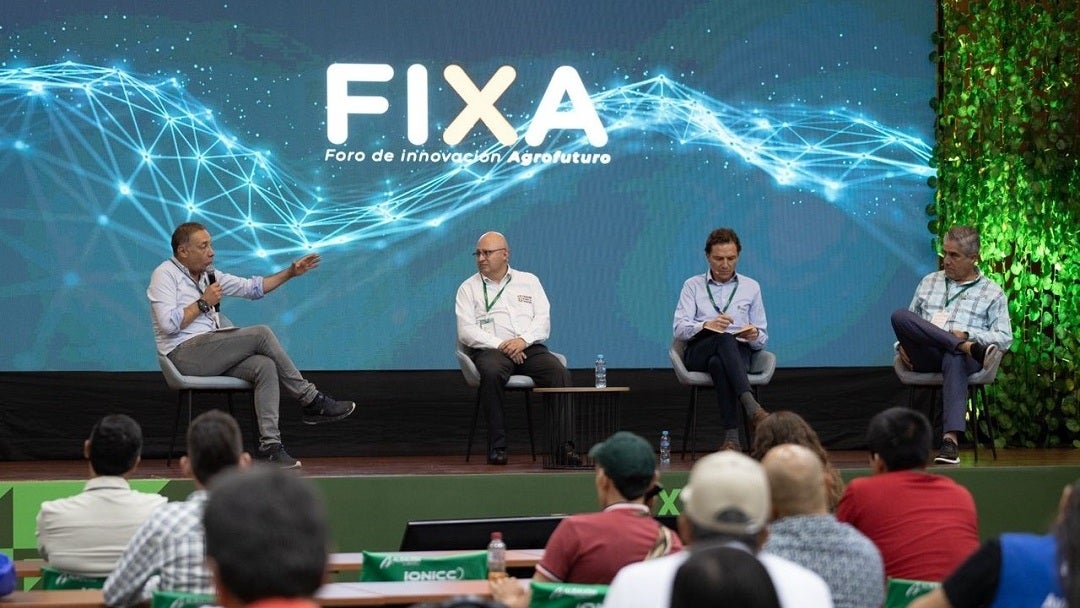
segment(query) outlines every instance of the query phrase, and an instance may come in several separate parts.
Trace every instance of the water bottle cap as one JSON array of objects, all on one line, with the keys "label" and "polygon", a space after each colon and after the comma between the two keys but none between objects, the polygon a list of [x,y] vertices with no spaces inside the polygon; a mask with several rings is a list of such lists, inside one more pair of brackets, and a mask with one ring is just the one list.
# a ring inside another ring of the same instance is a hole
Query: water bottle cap
[{"label": "water bottle cap", "polygon": [[603,359],[604,357],[604,355],[602,354],[598,354],[597,357],[599,359]]}]

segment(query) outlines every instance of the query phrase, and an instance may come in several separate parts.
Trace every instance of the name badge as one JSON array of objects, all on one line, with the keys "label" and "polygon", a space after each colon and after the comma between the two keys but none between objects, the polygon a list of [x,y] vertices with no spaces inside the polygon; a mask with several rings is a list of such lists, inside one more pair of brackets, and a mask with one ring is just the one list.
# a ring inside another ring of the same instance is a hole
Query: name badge
[{"label": "name badge", "polygon": [[495,328],[494,320],[489,316],[484,316],[477,319],[478,326],[483,330],[488,332],[494,334]]},{"label": "name badge", "polygon": [[945,329],[945,326],[951,316],[949,312],[944,310],[934,313],[930,320],[932,324],[942,329]]}]

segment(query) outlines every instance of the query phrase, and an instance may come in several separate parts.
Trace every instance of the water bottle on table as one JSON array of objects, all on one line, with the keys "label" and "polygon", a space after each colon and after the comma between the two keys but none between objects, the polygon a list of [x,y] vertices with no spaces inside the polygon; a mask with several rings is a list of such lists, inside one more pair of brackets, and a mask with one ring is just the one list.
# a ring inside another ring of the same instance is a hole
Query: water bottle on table
[{"label": "water bottle on table", "polygon": [[503,540],[501,532],[492,532],[490,542],[487,548],[488,578],[490,580],[501,578],[507,577],[506,562],[506,554],[507,546]]},{"label": "water bottle on table", "polygon": [[659,460],[661,465],[669,465],[671,462],[671,448],[669,432],[663,429],[660,440]]},{"label": "water bottle on table", "polygon": [[598,354],[596,360],[594,369],[595,371],[595,388],[607,388],[606,372],[607,370],[606,361],[603,354]]}]

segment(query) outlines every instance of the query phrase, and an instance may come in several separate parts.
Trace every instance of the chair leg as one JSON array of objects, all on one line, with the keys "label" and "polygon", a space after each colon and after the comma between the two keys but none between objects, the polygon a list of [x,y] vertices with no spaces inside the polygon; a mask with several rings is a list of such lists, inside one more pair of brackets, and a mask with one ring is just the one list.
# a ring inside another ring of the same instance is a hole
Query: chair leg
[{"label": "chair leg", "polygon": [[996,460],[997,457],[993,417],[990,409],[985,390],[985,386],[978,386],[979,401],[986,422],[988,435],[993,459]]},{"label": "chair leg", "polygon": [[191,391],[179,391],[177,395],[177,407],[173,431],[167,458],[167,467],[171,467],[171,461],[175,452],[175,442],[178,435],[180,419],[183,409],[184,393],[186,392],[188,397],[188,402],[189,422],[190,420],[191,398]]},{"label": "chair leg", "polygon": [[474,414],[468,437],[467,445],[466,462],[469,462],[471,455],[471,451],[474,437],[478,422],[480,407],[480,398],[478,392],[477,394],[474,410]]},{"label": "chair leg", "polygon": [[681,459],[685,460],[687,449],[691,425],[692,414],[695,403],[694,395],[695,387],[691,387],[691,397],[687,409],[686,419],[684,427],[684,431],[682,435],[682,440]]},{"label": "chair leg", "polygon": [[530,449],[533,462],[536,461],[533,424],[531,410],[531,403],[530,396],[531,390],[524,391],[526,411],[527,425],[530,442]]},{"label": "chair leg", "polygon": [[690,435],[691,461],[696,460],[696,439],[697,417],[698,387],[694,386],[692,391],[689,423],[690,425]]}]

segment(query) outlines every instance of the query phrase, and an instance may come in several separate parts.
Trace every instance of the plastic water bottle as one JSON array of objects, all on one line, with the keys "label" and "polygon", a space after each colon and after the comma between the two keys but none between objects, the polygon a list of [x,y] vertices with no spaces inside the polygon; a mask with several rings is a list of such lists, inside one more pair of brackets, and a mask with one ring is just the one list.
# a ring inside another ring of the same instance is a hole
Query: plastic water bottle
[{"label": "plastic water bottle", "polygon": [[607,368],[605,359],[603,354],[598,354],[595,364],[595,388],[607,388],[606,374]]},{"label": "plastic water bottle", "polygon": [[487,548],[487,553],[488,575],[489,580],[507,577],[506,564],[506,554],[507,546],[503,540],[501,532],[492,532],[490,542]]},{"label": "plastic water bottle", "polygon": [[671,451],[670,436],[668,430],[663,430],[660,439],[659,460],[661,465],[669,465],[671,462]]}]

